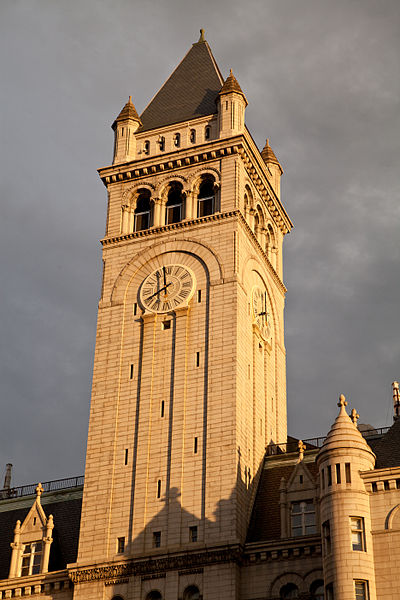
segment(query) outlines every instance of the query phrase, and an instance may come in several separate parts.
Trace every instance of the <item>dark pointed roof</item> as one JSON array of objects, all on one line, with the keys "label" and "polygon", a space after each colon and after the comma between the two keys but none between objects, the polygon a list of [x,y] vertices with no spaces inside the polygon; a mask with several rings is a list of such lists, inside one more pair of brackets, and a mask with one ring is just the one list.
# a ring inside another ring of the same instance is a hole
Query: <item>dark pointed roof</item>
[{"label": "dark pointed roof", "polygon": [[139,131],[145,131],[215,113],[217,112],[216,99],[223,83],[223,79],[208,44],[204,39],[202,31],[199,41],[192,46],[183,59],[145,109],[141,116],[142,126]]},{"label": "dark pointed roof", "polygon": [[274,153],[271,147],[270,147],[268,138],[267,137],[266,143],[261,153],[261,155],[263,159],[266,164],[270,163],[274,163],[279,165],[279,162]]},{"label": "dark pointed roof", "polygon": [[400,466],[400,419],[397,419],[387,433],[379,439],[375,440],[366,438],[368,443],[377,457],[375,467],[375,469],[396,467]]},{"label": "dark pointed roof", "polygon": [[141,121],[134,105],[132,101],[132,97],[129,95],[129,99],[113,123],[112,127],[114,130],[118,121],[123,121],[131,119],[131,120],[135,120],[141,123]]},{"label": "dark pointed roof", "polygon": [[227,94],[228,93],[235,92],[241,94],[244,98],[247,105],[247,101],[245,96],[237,80],[233,74],[232,69],[230,69],[230,73],[226,80],[225,81],[219,93],[219,95]]}]

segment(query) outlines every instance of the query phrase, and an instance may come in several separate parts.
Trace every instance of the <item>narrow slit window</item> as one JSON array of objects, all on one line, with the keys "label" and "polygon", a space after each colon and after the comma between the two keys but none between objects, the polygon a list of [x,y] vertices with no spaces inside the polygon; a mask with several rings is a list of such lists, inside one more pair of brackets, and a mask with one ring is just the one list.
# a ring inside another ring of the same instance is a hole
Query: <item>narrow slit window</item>
[{"label": "narrow slit window", "polygon": [[137,303],[134,303],[133,306],[133,315],[136,316],[137,314]]},{"label": "narrow slit window", "polygon": [[189,541],[192,542],[197,542],[198,540],[198,530],[197,526],[193,526],[189,527]]},{"label": "narrow slit window", "polygon": [[130,364],[130,379],[132,380],[134,376],[134,364]]},{"label": "narrow slit window", "polygon": [[196,367],[199,367],[200,365],[200,352],[196,352]]},{"label": "narrow slit window", "polygon": [[300,475],[299,478],[299,483],[302,484],[303,484],[303,475]]},{"label": "narrow slit window", "polygon": [[211,133],[211,129],[208,125],[205,129],[205,138],[206,140],[210,139]]},{"label": "narrow slit window", "polygon": [[201,303],[201,290],[198,290],[197,295],[197,302],[200,303]]},{"label": "narrow slit window", "polygon": [[144,142],[144,146],[143,150],[144,154],[149,154],[150,152],[150,140],[149,142],[148,140]]},{"label": "narrow slit window", "polygon": [[350,463],[345,463],[345,475],[346,483],[351,483],[351,468]]},{"label": "narrow slit window", "polygon": [[125,452],[124,464],[127,465],[128,463],[128,450],[126,447]]},{"label": "narrow slit window", "polygon": [[157,482],[157,498],[159,499],[161,496],[161,482],[160,478]]},{"label": "narrow slit window", "polygon": [[196,142],[196,131],[195,129],[191,129],[190,134],[190,143],[192,143],[192,144]]},{"label": "narrow slit window", "polygon": [[341,484],[341,470],[340,463],[339,463],[337,464],[336,465],[336,482],[337,484]]},{"label": "narrow slit window", "polygon": [[163,418],[165,413],[165,402],[163,399],[161,402],[161,408],[160,412],[161,414],[161,418]]},{"label": "narrow slit window", "polygon": [[174,136],[174,146],[176,147],[180,147],[181,143],[181,138],[180,133],[176,133]]},{"label": "narrow slit window", "polygon": [[323,468],[321,471],[321,485],[322,489],[325,489],[325,473]]},{"label": "narrow slit window", "polygon": [[330,465],[327,468],[327,473],[328,483],[327,481],[328,486],[331,486],[332,484],[332,469]]},{"label": "narrow slit window", "polygon": [[161,532],[159,531],[155,531],[157,532],[153,532],[153,547],[157,548],[161,547]]},{"label": "narrow slit window", "polygon": [[120,537],[118,538],[117,539],[117,553],[119,554],[124,553],[125,547],[125,537]]},{"label": "narrow slit window", "polygon": [[194,454],[197,454],[198,450],[198,437],[194,437]]},{"label": "narrow slit window", "polygon": [[159,139],[159,147],[160,151],[164,151],[165,149],[165,138],[164,136],[160,136]]}]

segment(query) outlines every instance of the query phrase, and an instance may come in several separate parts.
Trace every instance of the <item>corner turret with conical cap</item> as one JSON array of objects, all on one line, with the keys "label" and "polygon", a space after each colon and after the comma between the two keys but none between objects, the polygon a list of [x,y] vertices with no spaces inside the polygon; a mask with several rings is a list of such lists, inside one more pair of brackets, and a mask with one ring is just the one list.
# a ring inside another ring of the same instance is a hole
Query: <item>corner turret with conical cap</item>
[{"label": "corner turret with conical cap", "polygon": [[223,85],[219,93],[217,102],[219,118],[219,131],[220,137],[229,137],[243,132],[245,125],[245,109],[248,103],[246,98],[237,80],[233,74],[232,69],[230,69],[230,73]]},{"label": "corner turret with conical cap", "polygon": [[283,173],[283,170],[274,152],[269,143],[269,139],[267,137],[265,145],[261,153],[261,157],[262,157],[269,170],[272,175],[272,184],[277,195],[280,196],[280,179]]},{"label": "corner turret with conical cap", "polygon": [[129,99],[113,123],[112,128],[115,133],[113,164],[128,162],[135,159],[136,155],[136,141],[135,134],[141,123],[140,118],[132,101],[132,97],[129,95]]},{"label": "corner turret with conical cap", "polygon": [[320,517],[323,535],[323,564],[325,585],[333,591],[333,597],[342,600],[353,600],[355,596],[355,581],[368,581],[370,600],[376,600],[374,565],[372,550],[371,519],[369,497],[361,473],[374,469],[375,455],[357,428],[356,419],[352,420],[346,410],[347,403],[344,395],[340,395],[338,405],[340,410],[322,446],[317,458],[320,478]]}]

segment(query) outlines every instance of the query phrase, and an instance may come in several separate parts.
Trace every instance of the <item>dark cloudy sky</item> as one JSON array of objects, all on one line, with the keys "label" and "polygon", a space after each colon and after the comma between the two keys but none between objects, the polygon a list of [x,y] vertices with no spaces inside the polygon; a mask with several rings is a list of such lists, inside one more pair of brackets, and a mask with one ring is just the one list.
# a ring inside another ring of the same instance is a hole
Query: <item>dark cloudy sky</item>
[{"label": "dark cloudy sky", "polygon": [[100,239],[104,234],[106,193],[95,169],[111,163],[113,142],[110,125],[131,93],[140,113],[204,28],[208,42],[225,77],[231,66],[248,98],[247,123],[260,148],[268,136],[285,172],[282,182],[282,200],[296,227],[285,239],[286,326],[289,432],[302,438],[325,434],[336,415],[337,394],[344,393],[361,414],[361,420],[381,427],[392,423],[391,381],[400,377],[400,326],[399,311],[400,205],[399,194],[400,2],[396,0],[43,0],[2,0],[0,5],[1,223],[1,358],[0,477],[8,460],[14,464],[15,485],[83,474],[101,261]]}]

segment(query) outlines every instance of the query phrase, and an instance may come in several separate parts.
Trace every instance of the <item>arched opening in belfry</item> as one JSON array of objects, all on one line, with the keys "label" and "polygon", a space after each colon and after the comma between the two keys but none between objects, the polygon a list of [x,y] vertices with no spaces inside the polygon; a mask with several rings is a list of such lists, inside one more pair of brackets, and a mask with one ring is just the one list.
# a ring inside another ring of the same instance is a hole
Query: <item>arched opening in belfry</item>
[{"label": "arched opening in belfry", "polygon": [[166,211],[166,225],[179,222],[183,219],[184,215],[184,197],[182,189],[182,184],[176,182],[172,182],[169,187],[167,196]]},{"label": "arched opening in belfry", "polygon": [[299,597],[299,590],[297,586],[293,583],[288,583],[282,587],[280,591],[280,599],[283,600],[291,599],[295,599]]},{"label": "arched opening in belfry", "polygon": [[200,600],[200,592],[197,586],[193,585],[191,585],[185,589],[183,596],[183,600]]},{"label": "arched opening in belfry", "polygon": [[147,229],[151,226],[151,214],[152,210],[150,190],[140,190],[137,198],[135,211],[134,214],[134,231],[139,231]]},{"label": "arched opening in belfry", "polygon": [[202,217],[213,214],[215,211],[215,201],[214,180],[211,176],[206,178],[204,178],[199,187],[197,216]]}]

